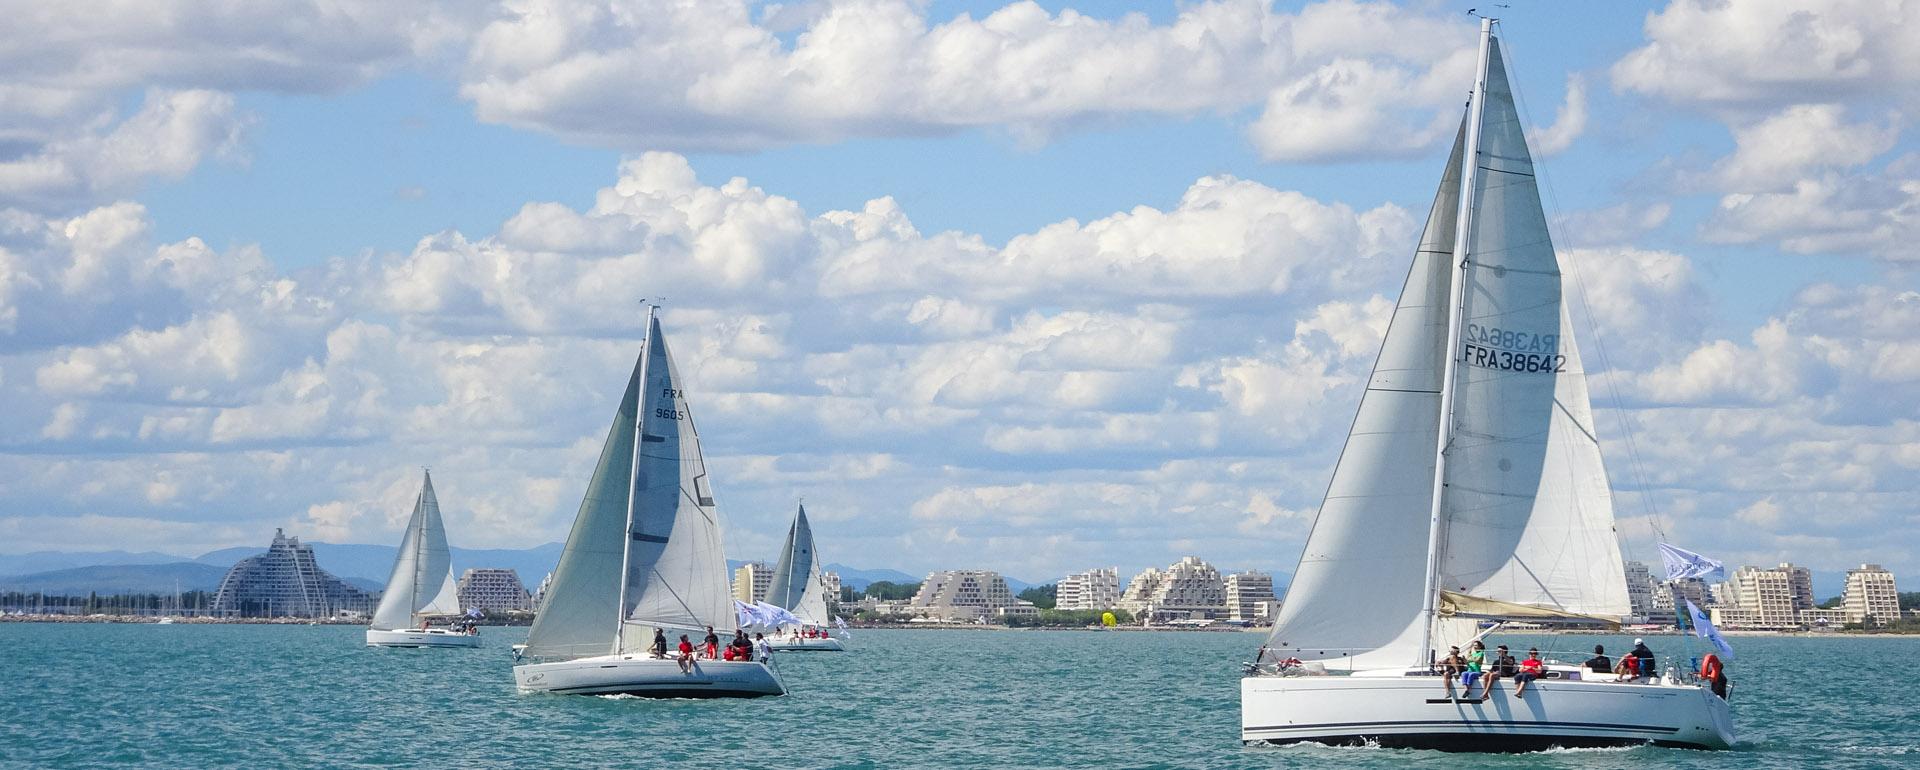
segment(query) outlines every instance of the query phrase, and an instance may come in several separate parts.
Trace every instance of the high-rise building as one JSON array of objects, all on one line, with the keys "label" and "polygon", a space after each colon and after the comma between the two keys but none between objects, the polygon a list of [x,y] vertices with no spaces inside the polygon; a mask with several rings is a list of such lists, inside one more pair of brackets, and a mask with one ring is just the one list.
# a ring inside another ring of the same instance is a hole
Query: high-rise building
[{"label": "high-rise building", "polygon": [[1624,565],[1625,578],[1630,605],[1630,612],[1633,616],[1644,619],[1651,618],[1655,611],[1654,602],[1655,584],[1647,565],[1638,561],[1627,561]]},{"label": "high-rise building", "polygon": [[478,609],[484,612],[529,611],[533,606],[532,599],[514,569],[482,568],[466,570],[459,580],[457,589],[460,606],[464,609]]},{"label": "high-rise building", "polygon": [[1217,569],[1196,557],[1186,556],[1163,571],[1150,569],[1135,578],[1121,598],[1120,606],[1136,615],[1158,620],[1182,620],[1224,617],[1228,611],[1225,584]]},{"label": "high-rise building", "polygon": [[1229,620],[1250,622],[1271,620],[1271,614],[1277,601],[1273,587],[1273,578],[1271,574],[1251,570],[1226,576],[1224,588]]},{"label": "high-rise building", "polygon": [[1811,573],[1808,568],[1782,562],[1778,569],[1788,574],[1793,607],[1795,611],[1811,610],[1815,608],[1816,601],[1813,592]]},{"label": "high-rise building", "polygon": [[732,586],[733,597],[737,600],[748,603],[765,601],[773,576],[773,569],[763,562],[753,561],[742,565],[734,571]]},{"label": "high-rise building", "polygon": [[1843,603],[1848,623],[1862,623],[1876,625],[1886,625],[1900,618],[1897,590],[1893,573],[1876,564],[1862,564],[1860,568],[1848,570],[1843,595]]},{"label": "high-rise building", "polygon": [[1741,611],[1737,616],[1729,613],[1729,624],[1758,629],[1786,630],[1799,627],[1794,600],[1793,573],[1784,565],[1780,568],[1741,567],[1728,582],[1733,606]]},{"label": "high-rise building", "polygon": [[949,570],[929,573],[910,603],[910,611],[923,617],[954,622],[969,622],[994,615],[998,608],[1018,605],[1002,576],[996,572],[984,570]]},{"label": "high-rise building", "polygon": [[240,560],[223,577],[212,602],[211,615],[234,617],[329,617],[339,613],[367,614],[371,612],[377,601],[374,595],[348,584],[318,567],[311,547],[278,529],[267,552]]},{"label": "high-rise building", "polygon": [[835,572],[823,571],[819,574],[821,583],[825,591],[825,595],[830,612],[837,614],[837,608],[841,600],[842,592],[842,578]]},{"label": "high-rise building", "polygon": [[1057,583],[1055,608],[1063,610],[1104,610],[1117,607],[1120,596],[1117,567],[1094,569],[1069,575]]}]

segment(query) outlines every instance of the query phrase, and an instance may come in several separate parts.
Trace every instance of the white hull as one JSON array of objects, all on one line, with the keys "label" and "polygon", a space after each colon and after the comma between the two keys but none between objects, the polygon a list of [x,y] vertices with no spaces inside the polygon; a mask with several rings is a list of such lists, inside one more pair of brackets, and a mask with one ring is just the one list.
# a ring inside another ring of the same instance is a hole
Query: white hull
[{"label": "white hull", "polygon": [[845,646],[841,639],[829,637],[823,638],[789,638],[768,639],[769,646],[776,651],[845,651]]},{"label": "white hull", "polygon": [[1728,704],[1699,685],[1614,683],[1610,674],[1599,680],[1545,679],[1530,683],[1523,699],[1513,697],[1514,683],[1502,679],[1489,698],[1479,701],[1447,700],[1442,681],[1430,674],[1388,671],[1342,676],[1258,676],[1242,678],[1242,741],[1288,743],[1295,742],[1493,752],[1649,744],[1705,749],[1726,749],[1734,739]]},{"label": "white hull", "polygon": [[522,664],[514,667],[515,683],[521,692],[548,692],[570,694],[625,694],[646,697],[676,697],[693,698],[726,697],[746,698],[786,694],[786,687],[768,665],[757,662],[697,660],[690,673],[683,672],[676,658],[657,659],[642,655],[606,655],[559,662]]},{"label": "white hull", "polygon": [[476,634],[459,633],[442,629],[420,630],[389,630],[369,629],[366,633],[366,645],[380,647],[445,647],[472,648],[480,646],[480,637]]}]

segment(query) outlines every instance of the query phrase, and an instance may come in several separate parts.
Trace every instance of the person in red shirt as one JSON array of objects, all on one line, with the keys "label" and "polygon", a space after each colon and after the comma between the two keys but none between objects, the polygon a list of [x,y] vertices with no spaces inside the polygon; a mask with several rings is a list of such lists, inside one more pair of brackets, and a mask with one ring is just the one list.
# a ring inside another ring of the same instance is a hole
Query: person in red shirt
[{"label": "person in red shirt", "polygon": [[1530,682],[1543,677],[1545,673],[1544,665],[1537,648],[1531,648],[1526,659],[1519,664],[1519,673],[1513,678],[1517,685],[1514,694],[1515,698],[1522,698],[1527,687]]},{"label": "person in red shirt", "polygon": [[1711,690],[1717,696],[1725,700],[1727,696],[1728,679],[1724,672],[1724,666],[1716,654],[1709,652],[1702,660],[1700,675],[1702,679],[1710,683]]},{"label": "person in red shirt", "polygon": [[683,673],[691,673],[694,656],[694,647],[687,635],[681,634],[678,649],[680,654],[679,663]]}]

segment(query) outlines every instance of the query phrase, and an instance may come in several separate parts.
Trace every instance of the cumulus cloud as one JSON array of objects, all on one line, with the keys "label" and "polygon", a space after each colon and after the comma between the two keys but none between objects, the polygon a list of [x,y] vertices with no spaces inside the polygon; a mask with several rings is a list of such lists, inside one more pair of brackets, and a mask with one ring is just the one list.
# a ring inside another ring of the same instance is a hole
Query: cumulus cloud
[{"label": "cumulus cloud", "polygon": [[1664,9],[1646,16],[1646,45],[1626,55],[1611,69],[1614,86],[1682,104],[1709,107],[1767,107],[1804,102],[1811,93],[1830,100],[1840,96],[1874,95],[1912,104],[1920,92],[1920,16],[1920,8],[1910,3],[1890,4],[1873,0],[1842,0],[1814,5],[1786,0],[1748,0],[1741,2],[1708,2],[1704,0],[1675,0]]},{"label": "cumulus cloud", "polygon": [[1068,9],[1052,14],[1031,2],[1015,2],[977,19],[967,13],[935,24],[919,4],[901,0],[846,0],[755,18],[751,4],[738,0],[687,5],[643,0],[605,4],[563,0],[525,0],[481,31],[470,48],[461,89],[482,119],[620,147],[739,150],[876,135],[915,135],[994,126],[1033,142],[1071,125],[1135,114],[1181,115],[1230,111],[1265,100],[1267,111],[1250,133],[1270,157],[1325,159],[1366,151],[1402,152],[1429,146],[1445,133],[1445,106],[1455,102],[1472,62],[1470,25],[1381,3],[1335,2],[1313,4],[1294,14],[1277,13],[1258,0],[1224,0],[1186,5],[1170,23],[1158,26],[1139,13],[1103,20]]}]

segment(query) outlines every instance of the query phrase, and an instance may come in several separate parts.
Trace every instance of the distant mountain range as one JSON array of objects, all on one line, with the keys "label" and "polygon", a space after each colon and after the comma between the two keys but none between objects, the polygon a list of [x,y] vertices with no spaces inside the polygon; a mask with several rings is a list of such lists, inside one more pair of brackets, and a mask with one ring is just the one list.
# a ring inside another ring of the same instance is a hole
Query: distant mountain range
[{"label": "distant mountain range", "polygon": [[[241,559],[265,552],[265,547],[232,547],[190,558],[155,552],[39,552],[0,556],[0,590],[71,594],[171,593],[175,591],[215,590],[226,571]],[[396,556],[396,546],[310,542],[320,568],[361,588],[377,591],[383,589]],[[526,549],[451,549],[456,576],[467,568],[513,568],[531,592],[557,564],[564,546],[557,542]],[[924,577],[890,569],[862,569],[834,563],[823,568],[840,574],[843,584],[862,591],[873,582],[916,583]],[[1008,577],[1009,587],[1016,593],[1030,586],[1026,583]],[[740,560],[728,560],[729,571],[747,562]]]}]

